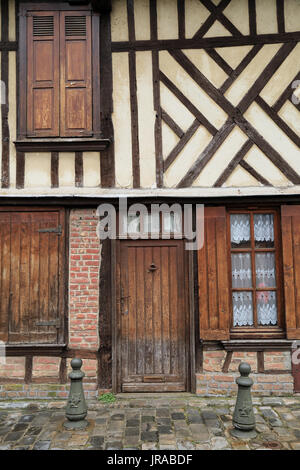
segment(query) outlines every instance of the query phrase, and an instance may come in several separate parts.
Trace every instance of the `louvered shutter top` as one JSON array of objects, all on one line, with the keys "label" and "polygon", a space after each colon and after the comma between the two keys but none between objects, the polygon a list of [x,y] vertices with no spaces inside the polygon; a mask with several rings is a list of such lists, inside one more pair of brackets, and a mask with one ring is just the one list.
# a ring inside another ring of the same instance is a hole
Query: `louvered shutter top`
[{"label": "louvered shutter top", "polygon": [[52,16],[33,16],[33,36],[53,36],[54,34],[54,17]]},{"label": "louvered shutter top", "polygon": [[66,16],[65,19],[65,34],[67,37],[71,36],[86,37],[86,16]]}]

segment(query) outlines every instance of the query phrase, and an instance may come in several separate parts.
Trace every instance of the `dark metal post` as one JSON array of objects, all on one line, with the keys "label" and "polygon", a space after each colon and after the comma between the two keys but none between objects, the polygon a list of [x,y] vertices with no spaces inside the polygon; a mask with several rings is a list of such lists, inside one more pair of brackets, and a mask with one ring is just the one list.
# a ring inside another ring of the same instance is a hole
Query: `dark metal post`
[{"label": "dark metal post", "polygon": [[83,429],[89,424],[85,419],[87,415],[87,407],[84,394],[82,382],[83,378],[86,375],[80,370],[82,366],[82,359],[73,358],[71,362],[72,371],[69,375],[71,382],[69,396],[66,408],[66,416],[68,420],[64,423],[64,427],[68,429]]},{"label": "dark metal post", "polygon": [[240,439],[250,439],[256,437],[257,434],[255,430],[255,420],[251,395],[251,388],[253,384],[253,380],[249,376],[251,369],[250,364],[242,362],[239,366],[239,372],[242,375],[235,380],[238,385],[238,390],[237,399],[233,416],[233,423],[234,429],[231,430],[231,435]]}]

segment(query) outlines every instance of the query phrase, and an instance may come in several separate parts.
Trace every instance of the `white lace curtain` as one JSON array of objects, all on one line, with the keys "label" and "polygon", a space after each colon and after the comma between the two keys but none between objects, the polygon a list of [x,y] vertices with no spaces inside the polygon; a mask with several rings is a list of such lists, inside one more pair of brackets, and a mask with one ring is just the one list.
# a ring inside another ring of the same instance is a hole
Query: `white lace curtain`
[{"label": "white lace curtain", "polygon": [[239,244],[244,241],[249,241],[250,239],[250,216],[247,214],[232,214],[231,217],[231,242],[237,244]]},{"label": "white lace curtain", "polygon": [[271,214],[254,214],[254,230],[255,240],[258,241],[262,242],[264,241],[269,242],[273,242],[274,240],[274,224],[273,215]]},{"label": "white lace curtain", "polygon": [[253,311],[252,292],[233,292],[233,308],[234,326],[253,326]]},{"label": "white lace curtain", "polygon": [[276,292],[270,291],[257,292],[257,310],[258,324],[263,325],[277,325],[277,309],[276,296]]},{"label": "white lace curtain", "polygon": [[[244,242],[249,241],[251,237],[250,222],[250,215],[246,214],[231,214],[231,242],[237,244]],[[254,235],[256,241],[264,242],[274,242],[274,221],[273,214],[254,214]]]}]

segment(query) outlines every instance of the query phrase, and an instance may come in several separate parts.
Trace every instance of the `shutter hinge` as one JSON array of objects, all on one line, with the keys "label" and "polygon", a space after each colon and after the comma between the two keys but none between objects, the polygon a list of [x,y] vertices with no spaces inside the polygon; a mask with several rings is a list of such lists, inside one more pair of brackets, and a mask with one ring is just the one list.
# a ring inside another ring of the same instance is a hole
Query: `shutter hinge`
[{"label": "shutter hinge", "polygon": [[50,326],[55,326],[56,328],[60,328],[60,324],[61,324],[60,318],[57,318],[57,319],[50,321],[36,321],[35,324],[37,326],[45,327]]},{"label": "shutter hinge", "polygon": [[55,233],[59,235],[62,235],[62,227],[60,224],[59,226],[54,228],[50,228],[38,229],[38,232],[41,233]]}]

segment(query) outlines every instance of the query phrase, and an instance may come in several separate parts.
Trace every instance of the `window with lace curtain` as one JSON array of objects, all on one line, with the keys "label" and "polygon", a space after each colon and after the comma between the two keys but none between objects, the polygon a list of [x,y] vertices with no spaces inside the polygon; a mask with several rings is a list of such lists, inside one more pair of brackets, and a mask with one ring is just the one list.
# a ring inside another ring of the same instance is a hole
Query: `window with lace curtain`
[{"label": "window with lace curtain", "polygon": [[242,330],[269,331],[280,330],[282,322],[281,317],[280,266],[277,226],[277,211],[242,211],[240,212],[231,212],[229,216],[230,220],[230,237],[232,292],[232,326],[234,331]]}]

